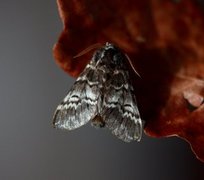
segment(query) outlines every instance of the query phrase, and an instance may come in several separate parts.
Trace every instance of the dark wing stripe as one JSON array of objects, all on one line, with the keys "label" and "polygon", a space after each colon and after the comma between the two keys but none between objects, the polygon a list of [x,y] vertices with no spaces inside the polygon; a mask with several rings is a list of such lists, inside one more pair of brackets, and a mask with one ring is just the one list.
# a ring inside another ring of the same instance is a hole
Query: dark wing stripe
[{"label": "dark wing stripe", "polygon": [[141,139],[142,131],[142,124],[136,102],[135,97],[132,91],[132,87],[128,80],[128,72],[125,73],[125,70],[118,70],[113,73],[112,77],[108,83],[107,81],[105,88],[103,104],[102,113],[101,113],[106,125],[112,132],[115,135],[120,139],[126,142],[129,142],[135,140],[139,141]]},{"label": "dark wing stripe", "polygon": [[57,128],[72,130],[77,128],[85,124],[92,119],[98,114],[98,102],[101,96],[101,91],[100,93],[99,84],[101,83],[99,80],[99,76],[100,76],[97,70],[94,66],[89,64],[78,78],[67,95],[59,106],[58,106],[54,116],[53,125]]}]

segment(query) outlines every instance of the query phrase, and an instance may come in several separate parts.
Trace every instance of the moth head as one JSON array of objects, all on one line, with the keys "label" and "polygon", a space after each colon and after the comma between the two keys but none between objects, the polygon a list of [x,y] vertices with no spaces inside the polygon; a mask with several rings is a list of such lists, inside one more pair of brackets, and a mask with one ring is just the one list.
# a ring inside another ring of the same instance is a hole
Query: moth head
[{"label": "moth head", "polygon": [[121,67],[122,67],[125,56],[118,47],[115,46],[109,43],[106,43],[106,45],[100,49],[95,52],[94,56],[94,60],[97,64],[98,63],[102,65],[103,64],[110,67],[110,68]]}]

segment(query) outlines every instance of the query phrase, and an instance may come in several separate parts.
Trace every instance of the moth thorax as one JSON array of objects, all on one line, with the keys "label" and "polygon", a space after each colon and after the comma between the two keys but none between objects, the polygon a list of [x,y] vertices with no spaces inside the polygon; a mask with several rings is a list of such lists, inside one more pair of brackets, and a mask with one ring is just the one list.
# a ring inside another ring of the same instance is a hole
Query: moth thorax
[{"label": "moth thorax", "polygon": [[103,128],[105,125],[105,123],[100,115],[96,115],[92,120],[91,125],[97,128]]}]

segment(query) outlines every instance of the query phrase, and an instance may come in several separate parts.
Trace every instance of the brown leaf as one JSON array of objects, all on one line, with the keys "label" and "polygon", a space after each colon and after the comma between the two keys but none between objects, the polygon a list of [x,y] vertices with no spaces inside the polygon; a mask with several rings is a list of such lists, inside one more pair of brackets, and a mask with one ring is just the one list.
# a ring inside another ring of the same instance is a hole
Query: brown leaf
[{"label": "brown leaf", "polygon": [[132,74],[139,107],[143,118],[146,122],[145,133],[155,137],[178,136],[186,140],[191,144],[192,148],[200,160],[204,162],[204,107],[203,103],[204,91],[204,38],[203,34],[204,30],[204,16],[202,11],[196,2],[192,0],[179,1],[167,0],[146,0],[142,1],[138,0],[133,1],[129,0],[124,1],[118,0],[114,0],[110,1],[106,0],[58,0],[59,11],[64,24],[64,29],[59,39],[54,48],[54,55],[58,64],[70,75],[77,77],[91,58],[91,52],[75,59],[73,57],[86,48],[96,43],[101,43],[110,42],[116,44],[128,54],[134,66],[138,71],[142,78],[137,80]]}]

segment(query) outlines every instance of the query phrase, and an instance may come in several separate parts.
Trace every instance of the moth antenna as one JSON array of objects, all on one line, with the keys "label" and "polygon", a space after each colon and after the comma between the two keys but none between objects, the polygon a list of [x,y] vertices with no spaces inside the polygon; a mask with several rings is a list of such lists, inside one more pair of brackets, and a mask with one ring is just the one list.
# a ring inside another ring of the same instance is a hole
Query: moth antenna
[{"label": "moth antenna", "polygon": [[102,44],[100,43],[96,43],[92,45],[83,50],[72,58],[77,58],[84,55],[85,54],[94,49],[96,49],[102,46]]},{"label": "moth antenna", "polygon": [[127,58],[129,63],[131,66],[131,67],[137,75],[141,78],[140,74],[137,72],[132,63],[128,55],[126,54],[125,53],[126,58]]}]

